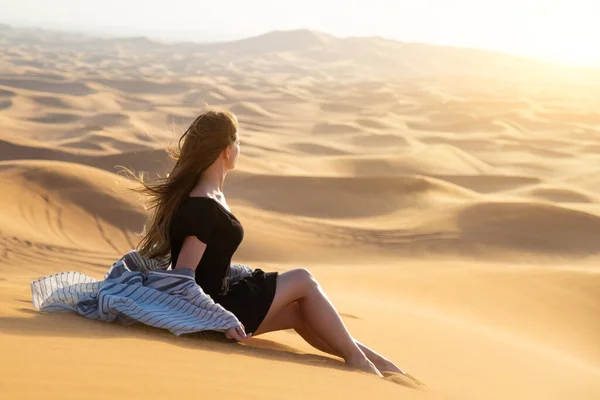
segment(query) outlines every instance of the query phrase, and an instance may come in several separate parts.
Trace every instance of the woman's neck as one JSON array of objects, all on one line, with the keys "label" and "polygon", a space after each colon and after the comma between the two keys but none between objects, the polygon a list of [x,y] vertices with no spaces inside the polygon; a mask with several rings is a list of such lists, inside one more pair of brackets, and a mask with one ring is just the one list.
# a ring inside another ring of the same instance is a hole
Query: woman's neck
[{"label": "woman's neck", "polygon": [[227,171],[223,166],[222,163],[215,163],[203,172],[198,182],[193,190],[194,193],[199,193],[212,196],[218,199],[224,198],[223,190],[224,186],[224,182]]}]

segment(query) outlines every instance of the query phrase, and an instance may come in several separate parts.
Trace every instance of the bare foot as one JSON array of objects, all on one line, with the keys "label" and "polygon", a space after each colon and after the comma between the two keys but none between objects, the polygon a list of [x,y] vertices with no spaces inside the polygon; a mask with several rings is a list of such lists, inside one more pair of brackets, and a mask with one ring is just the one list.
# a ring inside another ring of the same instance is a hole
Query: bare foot
[{"label": "bare foot", "polygon": [[353,360],[346,361],[348,365],[361,371],[374,374],[380,377],[384,377],[383,376],[376,366],[365,356],[365,357],[355,361]]},{"label": "bare foot", "polygon": [[375,360],[374,365],[383,373],[389,373],[384,376],[389,376],[391,371],[393,373],[398,373],[408,378],[414,382],[418,386],[426,386],[426,385],[407,372],[402,370],[390,361],[384,358],[382,358]]},{"label": "bare foot", "polygon": [[378,360],[374,360],[374,364],[380,371],[402,373],[400,374],[406,375],[406,373],[398,367],[392,362],[386,359],[382,358]]}]

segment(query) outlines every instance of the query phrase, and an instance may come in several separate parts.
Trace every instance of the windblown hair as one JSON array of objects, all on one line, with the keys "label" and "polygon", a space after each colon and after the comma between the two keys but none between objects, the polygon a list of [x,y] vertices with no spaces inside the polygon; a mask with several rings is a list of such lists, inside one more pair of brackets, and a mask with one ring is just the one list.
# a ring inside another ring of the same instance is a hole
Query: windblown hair
[{"label": "windblown hair", "polygon": [[194,121],[179,139],[178,147],[168,147],[166,150],[170,158],[176,162],[171,172],[165,178],[159,178],[155,183],[145,183],[144,171],[138,176],[127,168],[123,169],[142,186],[131,190],[146,196],[145,209],[151,211],[142,233],[143,237],[136,248],[140,254],[150,259],[170,256],[170,229],[172,217],[182,202],[187,197],[198,182],[203,172],[216,161],[223,150],[234,143],[237,137],[238,123],[236,116],[230,111],[208,107]]}]

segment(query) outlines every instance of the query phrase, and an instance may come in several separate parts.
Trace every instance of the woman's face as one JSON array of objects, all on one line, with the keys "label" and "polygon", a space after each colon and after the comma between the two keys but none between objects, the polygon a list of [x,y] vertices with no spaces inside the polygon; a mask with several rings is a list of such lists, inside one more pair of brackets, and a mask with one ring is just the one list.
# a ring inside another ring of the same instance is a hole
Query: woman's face
[{"label": "woman's face", "polygon": [[238,158],[240,151],[240,143],[241,145],[239,134],[238,135],[234,143],[230,146],[227,148],[229,149],[228,166],[230,169],[234,169],[237,163]]}]

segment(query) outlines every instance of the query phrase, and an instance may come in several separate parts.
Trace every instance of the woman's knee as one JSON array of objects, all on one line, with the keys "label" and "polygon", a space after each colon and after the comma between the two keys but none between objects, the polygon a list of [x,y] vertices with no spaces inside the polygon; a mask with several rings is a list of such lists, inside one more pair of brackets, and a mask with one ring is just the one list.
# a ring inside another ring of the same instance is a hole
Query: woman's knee
[{"label": "woman's knee", "polygon": [[280,299],[284,305],[288,305],[291,301],[295,301],[307,296],[319,289],[319,285],[313,275],[307,270],[303,268],[298,268],[284,272],[279,275],[276,293],[276,300]]},{"label": "woman's knee", "polygon": [[292,270],[295,274],[295,278],[301,286],[307,289],[313,289],[318,287],[319,285],[316,279],[312,273],[308,269],[302,268],[299,268]]}]

